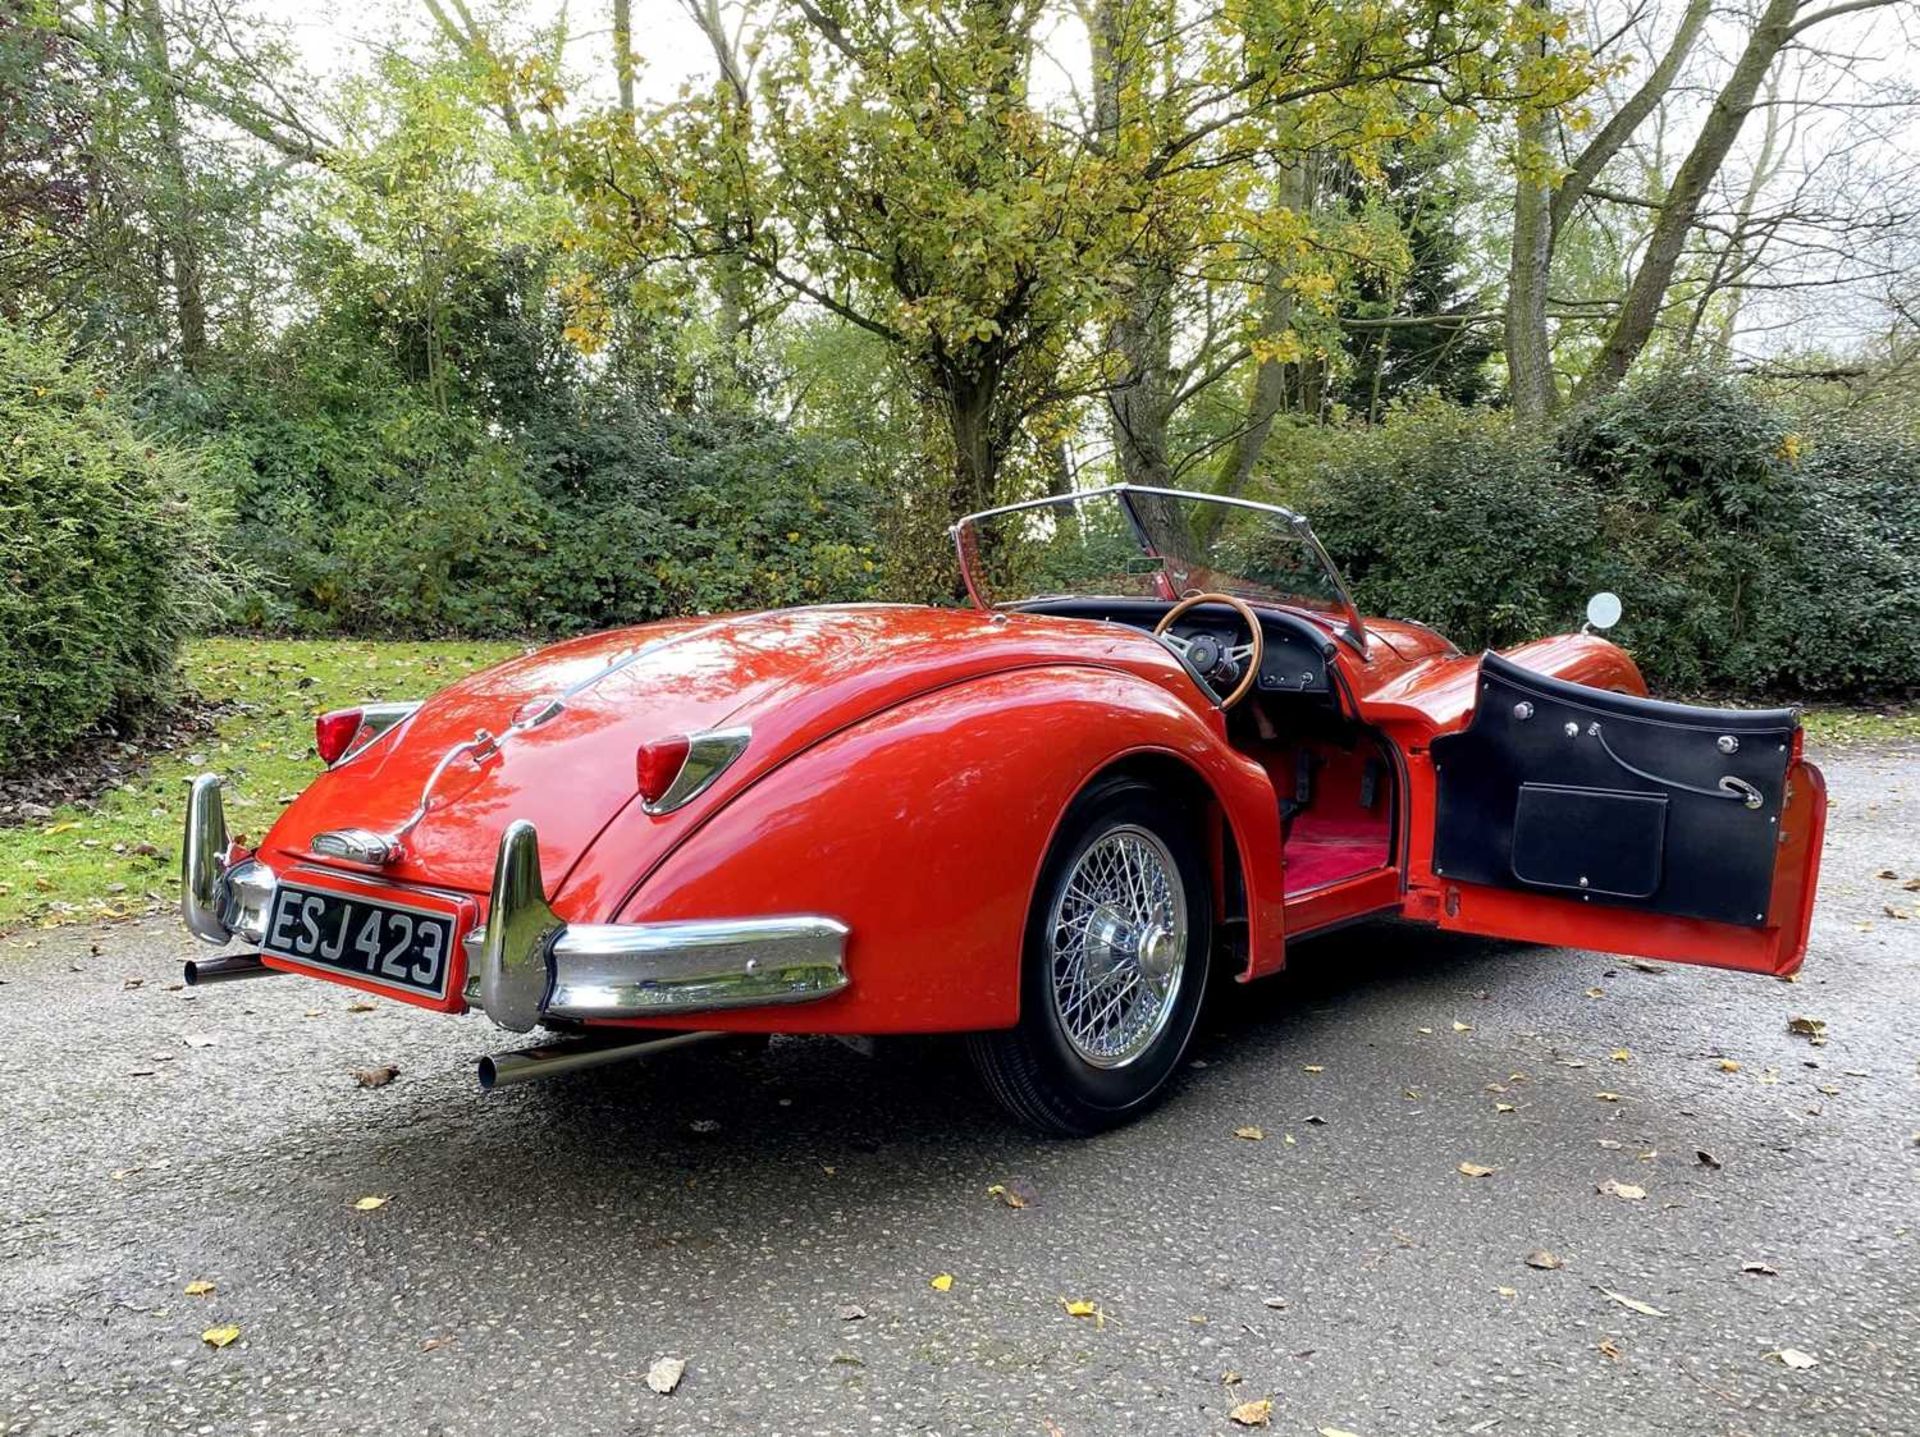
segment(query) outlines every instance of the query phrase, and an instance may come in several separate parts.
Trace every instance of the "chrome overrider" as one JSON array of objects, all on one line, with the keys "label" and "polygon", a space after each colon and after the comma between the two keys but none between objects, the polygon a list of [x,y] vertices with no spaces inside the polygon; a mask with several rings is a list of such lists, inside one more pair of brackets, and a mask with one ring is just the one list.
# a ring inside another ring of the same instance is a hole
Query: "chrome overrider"
[{"label": "chrome overrider", "polygon": [[523,1033],[541,1022],[619,1019],[813,1001],[841,991],[848,983],[844,960],[848,926],[827,916],[805,915],[629,924],[566,924],[549,907],[539,864],[537,834],[530,821],[512,822],[502,839],[493,875],[488,922],[466,939],[470,959],[467,998],[502,1028]]},{"label": "chrome overrider", "polygon": [[[464,940],[469,963],[465,999],[506,1030],[525,1033],[541,1023],[651,1017],[814,1001],[845,989],[847,925],[825,916],[799,915],[631,924],[568,924],[548,906],[534,825],[521,819],[508,826],[496,856],[487,922]],[[230,847],[217,775],[203,774],[191,786],[182,852],[182,914],[189,931],[212,945],[238,938],[257,944],[263,940],[278,879],[271,868],[251,856],[228,865]]]}]

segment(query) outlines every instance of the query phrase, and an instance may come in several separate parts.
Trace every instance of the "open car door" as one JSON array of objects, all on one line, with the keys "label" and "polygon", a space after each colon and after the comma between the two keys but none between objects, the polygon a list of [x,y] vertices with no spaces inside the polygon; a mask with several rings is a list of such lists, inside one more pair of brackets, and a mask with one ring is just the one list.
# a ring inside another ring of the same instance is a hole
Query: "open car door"
[{"label": "open car door", "polygon": [[1818,769],[1801,759],[1802,735],[1796,710],[1738,711],[1700,708],[1598,690],[1539,674],[1490,653],[1482,657],[1477,706],[1465,730],[1433,740],[1434,803],[1430,871],[1440,926],[1492,936],[1785,975],[1797,969],[1804,958],[1824,828],[1826,792]]}]

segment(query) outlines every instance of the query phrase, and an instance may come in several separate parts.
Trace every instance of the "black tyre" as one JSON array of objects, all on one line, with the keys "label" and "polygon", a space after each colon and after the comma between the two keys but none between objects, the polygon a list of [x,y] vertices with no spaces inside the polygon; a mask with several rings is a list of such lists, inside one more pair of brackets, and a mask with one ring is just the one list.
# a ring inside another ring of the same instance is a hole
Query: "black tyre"
[{"label": "black tyre", "polygon": [[1087,1136],[1128,1122],[1151,1108],[1164,1094],[1194,1033],[1207,985],[1211,940],[1210,890],[1197,823],[1190,813],[1157,789],[1133,779],[1098,783],[1074,801],[1043,869],[1029,915],[1022,957],[1020,1022],[1013,1029],[971,1035],[968,1049],[990,1092],[1015,1118],[1045,1134]]}]

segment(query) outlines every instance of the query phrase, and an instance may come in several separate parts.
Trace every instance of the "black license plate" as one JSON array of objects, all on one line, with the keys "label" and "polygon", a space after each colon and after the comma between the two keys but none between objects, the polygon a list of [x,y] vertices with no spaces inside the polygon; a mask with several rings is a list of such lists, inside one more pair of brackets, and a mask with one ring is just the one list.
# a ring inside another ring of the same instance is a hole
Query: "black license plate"
[{"label": "black license plate", "polygon": [[263,949],[272,955],[379,984],[438,997],[445,997],[455,923],[452,916],[328,891],[282,885],[276,895]]}]

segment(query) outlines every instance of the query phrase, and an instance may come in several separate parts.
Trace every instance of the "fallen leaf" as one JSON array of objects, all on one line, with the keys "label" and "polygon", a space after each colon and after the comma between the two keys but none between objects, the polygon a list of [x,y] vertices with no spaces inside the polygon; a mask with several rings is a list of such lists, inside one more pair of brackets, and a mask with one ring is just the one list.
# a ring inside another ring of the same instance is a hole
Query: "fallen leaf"
[{"label": "fallen leaf", "polygon": [[201,1335],[201,1340],[216,1349],[225,1348],[240,1337],[240,1328],[234,1324],[204,1330]]},{"label": "fallen leaf", "polygon": [[1611,1195],[1628,1200],[1644,1200],[1647,1194],[1645,1189],[1636,1185],[1621,1183],[1612,1179],[1608,1179],[1597,1186],[1596,1191],[1602,1194]]},{"label": "fallen leaf", "polygon": [[1309,1065],[1303,1065],[1303,1071],[1310,1074],[1319,1074],[1325,1071],[1324,1065],[1307,1064]]},{"label": "fallen leaf", "polygon": [[1270,1399],[1242,1403],[1234,1407],[1229,1414],[1231,1421],[1244,1427],[1266,1427],[1270,1425],[1270,1419],[1273,1405]]},{"label": "fallen leaf", "polygon": [[1897,880],[1898,876],[1896,870],[1884,868],[1876,872],[1875,877],[1882,880],[1886,880],[1890,881]]},{"label": "fallen leaf", "polygon": [[1455,1020],[1452,1025],[1453,1030],[1457,1033],[1463,1033],[1472,1031],[1471,1025]]},{"label": "fallen leaf", "polygon": [[1061,1298],[1062,1303],[1067,1315],[1078,1318],[1093,1317],[1099,1313],[1097,1304],[1089,1300],[1072,1300]]},{"label": "fallen leaf", "polygon": [[1563,1260],[1550,1250],[1541,1249],[1528,1253],[1523,1260],[1526,1265],[1535,1269],[1551,1271],[1558,1270],[1564,1266]]},{"label": "fallen leaf", "polygon": [[1598,1350],[1605,1356],[1611,1360],[1616,1361],[1622,1360],[1622,1353],[1615,1343],[1610,1339],[1603,1339],[1597,1346]]},{"label": "fallen leaf", "polygon": [[1509,1103],[1495,1103],[1494,1110],[1498,1113],[1510,1113],[1516,1111],[1516,1105]]},{"label": "fallen leaf", "polygon": [[1620,1048],[1612,1051],[1609,1056],[1612,1061],[1624,1063],[1630,1061],[1632,1056],[1630,1050],[1625,1048]]},{"label": "fallen leaf", "polygon": [[1730,1073],[1738,1073],[1742,1068],[1738,1061],[1728,1058],[1721,1058],[1717,1065],[1720,1071]]},{"label": "fallen leaf", "polygon": [[1498,1286],[1495,1292],[1501,1297],[1510,1299],[1518,1296],[1518,1290],[1509,1286]]},{"label": "fallen leaf", "polygon": [[1792,1034],[1812,1038],[1823,1037],[1827,1026],[1825,1020],[1803,1016],[1791,1016],[1787,1022],[1787,1031]]},{"label": "fallen leaf", "polygon": [[1263,1305],[1272,1310],[1285,1310],[1288,1305],[1287,1299],[1276,1296],[1269,1296],[1263,1300]]},{"label": "fallen leaf", "polygon": [[1741,1269],[1742,1273],[1771,1276],[1778,1275],[1777,1269],[1766,1263],[1757,1261],[1750,1261],[1742,1264]]},{"label": "fallen leaf", "polygon": [[1641,972],[1652,974],[1664,974],[1667,970],[1662,965],[1642,959],[1630,959],[1630,966]]},{"label": "fallen leaf", "polygon": [[1896,920],[1905,921],[1909,920],[1911,916],[1908,912],[1891,904],[1884,904],[1883,911],[1887,916]]},{"label": "fallen leaf", "polygon": [[1702,1149],[1696,1151],[1696,1158],[1701,1165],[1717,1170],[1722,1168],[1722,1162],[1714,1154],[1707,1150]]},{"label": "fallen leaf", "polygon": [[1649,1304],[1607,1289],[1600,1289],[1603,1295],[1633,1312],[1647,1316],[1663,1318],[1667,1316],[1665,1312]]},{"label": "fallen leaf", "polygon": [[364,1196],[357,1200],[353,1205],[357,1211],[373,1211],[383,1206],[391,1199],[387,1196]]},{"label": "fallen leaf", "polygon": [[188,1283],[183,1290],[185,1294],[191,1296],[201,1296],[210,1294],[215,1291],[215,1284],[209,1281],[197,1280]]},{"label": "fallen leaf", "polygon": [[838,1308],[836,1314],[840,1321],[856,1321],[865,1319],[867,1314],[864,1308],[858,1304],[847,1304]]},{"label": "fallen leaf", "polygon": [[453,1339],[445,1337],[432,1337],[422,1341],[419,1348],[423,1352],[432,1352],[447,1344]]},{"label": "fallen leaf", "polygon": [[1593,999],[1597,999],[1604,996],[1604,990],[1598,986],[1594,986],[1585,990],[1585,996]]},{"label": "fallen leaf", "polygon": [[658,1394],[665,1395],[673,1392],[683,1377],[687,1363],[678,1357],[663,1356],[652,1363],[646,1375],[646,1382],[650,1389]]},{"label": "fallen leaf", "polygon": [[1792,1370],[1807,1370],[1819,1364],[1817,1358],[1799,1350],[1791,1348],[1785,1348],[1766,1355],[1781,1362]]},{"label": "fallen leaf", "polygon": [[954,1282],[954,1277],[946,1272],[933,1277],[930,1281],[930,1285],[935,1291],[944,1292],[950,1290]]},{"label": "fallen leaf", "polygon": [[399,1068],[391,1063],[372,1068],[350,1070],[351,1075],[361,1088],[379,1088],[391,1083],[400,1073]]},{"label": "fallen leaf", "polygon": [[1461,1175],[1471,1178],[1481,1178],[1491,1175],[1498,1170],[1494,1167],[1486,1166],[1462,1160],[1457,1166],[1457,1170]]},{"label": "fallen leaf", "polygon": [[1559,1065],[1572,1069],[1582,1069],[1587,1066],[1585,1060],[1577,1058],[1561,1058],[1556,1060]]},{"label": "fallen leaf", "polygon": [[1234,1131],[1234,1136],[1239,1139],[1250,1141],[1263,1141],[1266,1135],[1263,1129],[1257,1126],[1247,1125],[1238,1127]]},{"label": "fallen leaf", "polygon": [[1358,1435],[1345,1429],[1323,1426],[1317,1429],[1318,1437],[1358,1437]]},{"label": "fallen leaf", "polygon": [[217,1039],[209,1035],[201,1034],[189,1034],[182,1037],[185,1045],[193,1049],[202,1049],[217,1045]]},{"label": "fallen leaf", "polygon": [[1604,1102],[1613,1103],[1617,1103],[1621,1101],[1620,1095],[1616,1093],[1607,1091],[1602,1091],[1595,1094],[1596,1099]]},{"label": "fallen leaf", "polygon": [[1433,1031],[1432,1027],[1426,1027],[1417,1027],[1416,1031],[1420,1034],[1425,1035],[1432,1035]]},{"label": "fallen leaf", "polygon": [[1323,1116],[1309,1114],[1304,1120],[1307,1124],[1315,1126],[1325,1126],[1327,1121]]},{"label": "fallen leaf", "polygon": [[363,1013],[376,1011],[377,1005],[360,1002],[356,1002],[348,1005],[346,1011],[351,1014],[356,1013]]},{"label": "fallen leaf", "polygon": [[996,1198],[1007,1207],[1014,1209],[1023,1209],[1030,1206],[1038,1195],[1032,1185],[1021,1179],[1014,1178],[1002,1183],[996,1183],[988,1188],[988,1194]]}]

